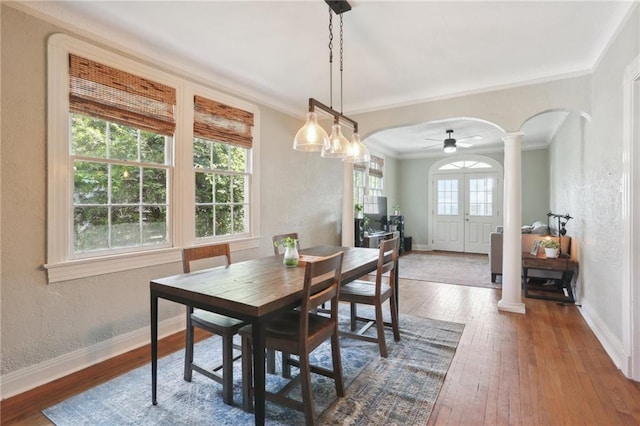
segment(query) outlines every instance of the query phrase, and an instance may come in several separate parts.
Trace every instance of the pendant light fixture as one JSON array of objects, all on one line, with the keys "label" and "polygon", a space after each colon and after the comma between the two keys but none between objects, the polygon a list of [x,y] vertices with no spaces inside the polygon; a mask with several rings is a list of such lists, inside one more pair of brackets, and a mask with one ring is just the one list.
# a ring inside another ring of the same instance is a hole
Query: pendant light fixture
[{"label": "pendant light fixture", "polygon": [[[370,159],[368,149],[360,140],[358,132],[358,123],[346,116],[342,112],[342,97],[343,51],[343,19],[342,14],[352,9],[349,3],[343,0],[324,0],[329,6],[329,55],[330,77],[330,106],[326,106],[313,98],[309,98],[309,108],[306,121],[302,128],[298,131],[294,139],[293,149],[303,151],[321,151],[321,156],[325,158],[340,158],[347,162],[364,162]],[[340,15],[340,112],[333,109],[333,13]],[[334,118],[330,136],[326,133],[318,123],[317,119],[316,108],[332,116]],[[351,142],[342,133],[341,122],[349,124],[353,130]]]},{"label": "pendant light fixture", "polygon": [[456,152],[457,149],[456,144],[456,140],[452,138],[452,136],[453,130],[446,130],[446,133],[448,133],[448,138],[444,140],[444,146],[443,151],[446,153],[452,153]]}]

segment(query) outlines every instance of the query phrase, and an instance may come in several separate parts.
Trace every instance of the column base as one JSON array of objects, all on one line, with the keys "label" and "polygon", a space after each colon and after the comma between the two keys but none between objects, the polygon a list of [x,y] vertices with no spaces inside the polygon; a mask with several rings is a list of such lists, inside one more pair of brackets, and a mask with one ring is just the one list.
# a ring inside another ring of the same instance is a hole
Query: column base
[{"label": "column base", "polygon": [[500,300],[498,303],[498,309],[499,311],[503,311],[515,313],[524,314],[526,313],[526,309],[525,304],[521,302],[519,303],[513,303],[505,302],[504,300]]}]

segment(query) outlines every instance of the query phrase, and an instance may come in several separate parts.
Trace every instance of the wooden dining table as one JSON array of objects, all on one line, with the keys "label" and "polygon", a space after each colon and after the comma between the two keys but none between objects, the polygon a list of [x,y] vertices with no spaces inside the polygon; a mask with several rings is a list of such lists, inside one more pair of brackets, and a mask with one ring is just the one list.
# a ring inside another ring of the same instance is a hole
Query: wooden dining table
[{"label": "wooden dining table", "polygon": [[[305,267],[285,267],[282,262],[282,255],[277,255],[230,264],[225,267],[220,267],[155,279],[150,282],[151,312],[152,404],[157,405],[158,299],[164,299],[240,319],[253,325],[252,332],[254,371],[254,391],[255,425],[263,425],[265,420],[265,357],[264,348],[265,340],[264,323],[275,315],[286,310],[295,308],[301,301]],[[341,283],[347,283],[376,270],[378,250],[373,248],[326,246],[319,246],[300,250],[301,255],[314,256],[326,256],[340,251],[344,253],[341,279]]]}]

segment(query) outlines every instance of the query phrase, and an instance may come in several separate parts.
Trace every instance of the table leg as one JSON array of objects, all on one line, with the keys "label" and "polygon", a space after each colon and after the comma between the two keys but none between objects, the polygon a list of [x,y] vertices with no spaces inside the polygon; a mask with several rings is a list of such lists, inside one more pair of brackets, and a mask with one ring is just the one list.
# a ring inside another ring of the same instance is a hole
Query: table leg
[{"label": "table leg", "polygon": [[158,346],[157,342],[158,332],[158,298],[152,290],[151,295],[151,358],[152,380],[152,404],[157,406],[157,366]]},{"label": "table leg", "polygon": [[254,404],[255,424],[259,426],[263,426],[265,422],[265,384],[266,380],[265,375],[265,334],[264,329],[260,321],[256,321],[252,326],[253,359],[254,363]]}]

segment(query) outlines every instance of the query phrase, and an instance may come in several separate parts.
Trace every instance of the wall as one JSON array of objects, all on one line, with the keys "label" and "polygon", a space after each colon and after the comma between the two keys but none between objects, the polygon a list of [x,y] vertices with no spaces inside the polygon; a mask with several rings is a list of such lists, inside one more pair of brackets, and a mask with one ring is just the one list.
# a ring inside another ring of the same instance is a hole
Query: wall
[{"label": "wall", "polygon": [[567,125],[575,129],[576,137],[567,139],[567,144],[559,140],[554,145],[552,153],[553,159],[563,157],[571,163],[571,174],[555,166],[552,172],[552,186],[557,188],[552,200],[552,209],[569,212],[576,217],[568,231],[577,234],[580,241],[580,297],[583,313],[608,352],[619,367],[624,356],[623,343],[623,304],[628,303],[623,297],[622,287],[623,265],[623,243],[625,236],[620,235],[623,225],[621,182],[622,175],[623,105],[623,77],[625,69],[640,53],[640,12],[636,6],[603,55],[593,73],[591,86],[592,100],[592,120],[583,127],[583,123],[575,120]]},{"label": "wall", "polygon": [[[1,366],[3,397],[7,396],[6,380],[9,373],[33,372],[72,353],[81,354],[93,347],[104,345],[106,350],[115,350],[117,338],[149,327],[149,301],[148,282],[154,278],[178,273],[181,269],[179,263],[170,264],[48,285],[43,265],[46,261],[46,199],[57,195],[46,193],[46,38],[54,32],[69,32],[52,24],[33,17],[2,3],[1,24],[2,97],[1,203],[2,239],[0,246],[1,276]],[[323,159],[318,155],[296,152],[291,149],[292,139],[304,118],[293,118],[261,105],[261,177],[261,243],[258,249],[232,253],[232,258],[238,260],[272,253],[271,235],[285,231],[299,231],[303,245],[338,244],[341,224],[342,162]],[[160,321],[182,315],[183,308],[169,302],[160,305]],[[88,355],[81,361],[89,364],[95,361]],[[141,53],[152,57],[153,50]],[[213,83],[201,82],[214,88]]]},{"label": "wall", "polygon": [[522,188],[522,225],[529,224],[535,221],[541,221],[546,223],[546,215],[549,211],[550,201],[550,162],[548,149],[531,150],[523,151],[521,160]]}]

